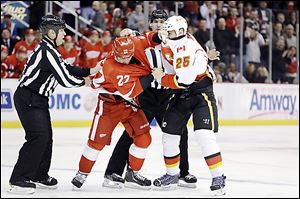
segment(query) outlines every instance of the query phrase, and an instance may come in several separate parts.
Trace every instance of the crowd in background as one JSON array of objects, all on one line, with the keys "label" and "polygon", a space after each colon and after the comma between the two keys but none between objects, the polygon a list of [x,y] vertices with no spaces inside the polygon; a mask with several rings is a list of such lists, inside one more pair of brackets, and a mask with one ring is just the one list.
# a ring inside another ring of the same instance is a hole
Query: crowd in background
[{"label": "crowd in background", "polygon": [[[189,26],[188,30],[203,47],[215,48],[221,53],[220,60],[212,62],[212,66],[217,77],[217,82],[237,82],[266,83],[270,72],[272,73],[271,79],[273,83],[294,83],[297,75],[297,45],[296,30],[298,6],[297,1],[284,1],[280,2],[256,1],[185,1],[178,3],[178,14],[183,16],[187,19]],[[65,43],[59,49],[62,55],[69,63],[82,67],[93,67],[97,61],[103,59],[110,50],[113,39],[119,36],[120,31],[126,27],[136,30],[141,33],[149,31],[148,25],[144,19],[143,1],[83,1],[62,1],[63,4],[91,22],[90,26],[83,23],[78,24],[80,32],[90,40],[81,38],[75,43],[74,34],[66,29],[68,36],[65,37]],[[29,8],[31,12],[30,22],[30,28],[20,30],[15,28],[11,15],[5,13],[1,24],[1,78],[19,78],[28,57],[41,39],[37,24],[44,14],[41,10],[45,10],[45,2],[33,1]],[[154,9],[165,9],[170,16],[175,15],[175,1],[149,1],[149,16]],[[63,9],[53,6],[53,14],[62,17],[70,27],[75,27],[75,17]],[[272,71],[269,70],[269,44],[272,44]],[[243,16],[243,38],[240,38],[241,12]],[[243,56],[240,60],[240,40],[243,41]],[[272,37],[270,42],[270,24],[272,28]]]}]

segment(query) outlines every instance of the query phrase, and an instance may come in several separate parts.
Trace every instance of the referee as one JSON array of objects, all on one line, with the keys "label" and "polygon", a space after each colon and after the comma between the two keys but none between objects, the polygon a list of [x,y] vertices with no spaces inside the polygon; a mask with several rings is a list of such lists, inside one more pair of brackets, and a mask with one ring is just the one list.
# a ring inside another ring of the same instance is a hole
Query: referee
[{"label": "referee", "polygon": [[75,87],[79,87],[85,85],[85,80],[82,78],[98,72],[99,66],[91,69],[87,68],[83,69],[69,65],[65,62],[56,48],[63,43],[63,39],[65,35],[65,21],[60,18],[53,15],[47,15],[42,18],[40,27],[43,37],[42,41],[35,49],[28,59],[18,86],[14,94],[14,103],[19,117],[25,132],[25,137],[26,141],[23,145],[19,152],[19,156],[17,162],[14,167],[10,180],[10,188],[8,192],[20,194],[31,194],[35,192],[36,185],[52,189],[57,188],[57,180],[48,175],[51,162],[52,150],[52,129],[48,102],[49,98],[58,84],[68,88]]}]

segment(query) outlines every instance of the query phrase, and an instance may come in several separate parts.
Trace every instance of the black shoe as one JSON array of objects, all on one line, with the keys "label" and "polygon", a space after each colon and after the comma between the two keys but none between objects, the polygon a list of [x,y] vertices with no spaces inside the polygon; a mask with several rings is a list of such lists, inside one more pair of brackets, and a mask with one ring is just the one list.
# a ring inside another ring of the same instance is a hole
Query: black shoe
[{"label": "black shoe", "polygon": [[55,178],[48,176],[47,178],[43,180],[37,180],[32,182],[34,183],[38,186],[37,187],[41,188],[56,189],[57,187],[58,182]]},{"label": "black shoe", "polygon": [[148,179],[142,176],[137,172],[135,172],[129,167],[128,166],[125,176],[125,187],[141,189],[151,189],[151,180]]},{"label": "black shoe", "polygon": [[107,174],[104,176],[104,180],[102,186],[104,187],[115,188],[119,188],[119,189],[123,188],[125,181],[121,176],[115,173],[111,173],[113,174]]},{"label": "black shoe", "polygon": [[180,177],[179,179],[178,186],[190,188],[196,188],[197,179],[196,176],[192,175],[193,174],[188,174],[188,175]]},{"label": "black shoe", "polygon": [[33,194],[35,192],[36,186],[35,184],[28,181],[27,181],[23,180],[25,181],[10,182],[10,190],[9,188],[8,193],[17,194]]}]

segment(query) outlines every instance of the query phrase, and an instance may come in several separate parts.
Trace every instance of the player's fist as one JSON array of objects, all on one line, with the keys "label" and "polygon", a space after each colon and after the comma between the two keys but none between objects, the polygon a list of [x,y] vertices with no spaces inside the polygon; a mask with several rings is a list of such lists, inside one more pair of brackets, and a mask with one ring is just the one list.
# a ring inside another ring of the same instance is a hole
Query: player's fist
[{"label": "player's fist", "polygon": [[91,85],[91,79],[88,77],[86,77],[84,78],[85,82],[85,86],[90,87]]},{"label": "player's fist", "polygon": [[166,74],[164,73],[162,68],[155,68],[152,70],[152,74],[155,80],[159,82],[161,82],[161,78]]}]

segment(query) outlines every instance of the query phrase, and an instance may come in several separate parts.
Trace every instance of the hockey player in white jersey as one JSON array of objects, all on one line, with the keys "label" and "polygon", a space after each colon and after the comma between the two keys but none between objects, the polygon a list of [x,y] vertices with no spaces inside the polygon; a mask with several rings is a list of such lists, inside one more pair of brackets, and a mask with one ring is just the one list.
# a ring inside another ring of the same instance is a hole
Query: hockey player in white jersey
[{"label": "hockey player in white jersey", "polygon": [[167,173],[161,177],[156,179],[153,184],[158,188],[168,188],[177,186],[179,174],[179,164],[180,159],[179,144],[180,135],[178,133],[187,123],[192,113],[195,134],[200,145],[206,162],[209,168],[212,178],[211,190],[218,195],[225,194],[225,177],[222,164],[222,158],[219,147],[216,141],[215,133],[218,132],[218,118],[216,102],[213,91],[213,82],[214,76],[213,72],[208,65],[208,56],[206,52],[191,34],[187,33],[187,22],[182,16],[171,16],[164,24],[162,29],[159,33],[162,40],[162,53],[164,57],[173,67],[173,73],[169,74],[165,74],[162,78],[157,80],[162,85],[174,89],[179,89],[178,93],[173,96],[169,103],[168,108],[164,117],[162,125],[163,135],[163,151],[166,164]]}]

